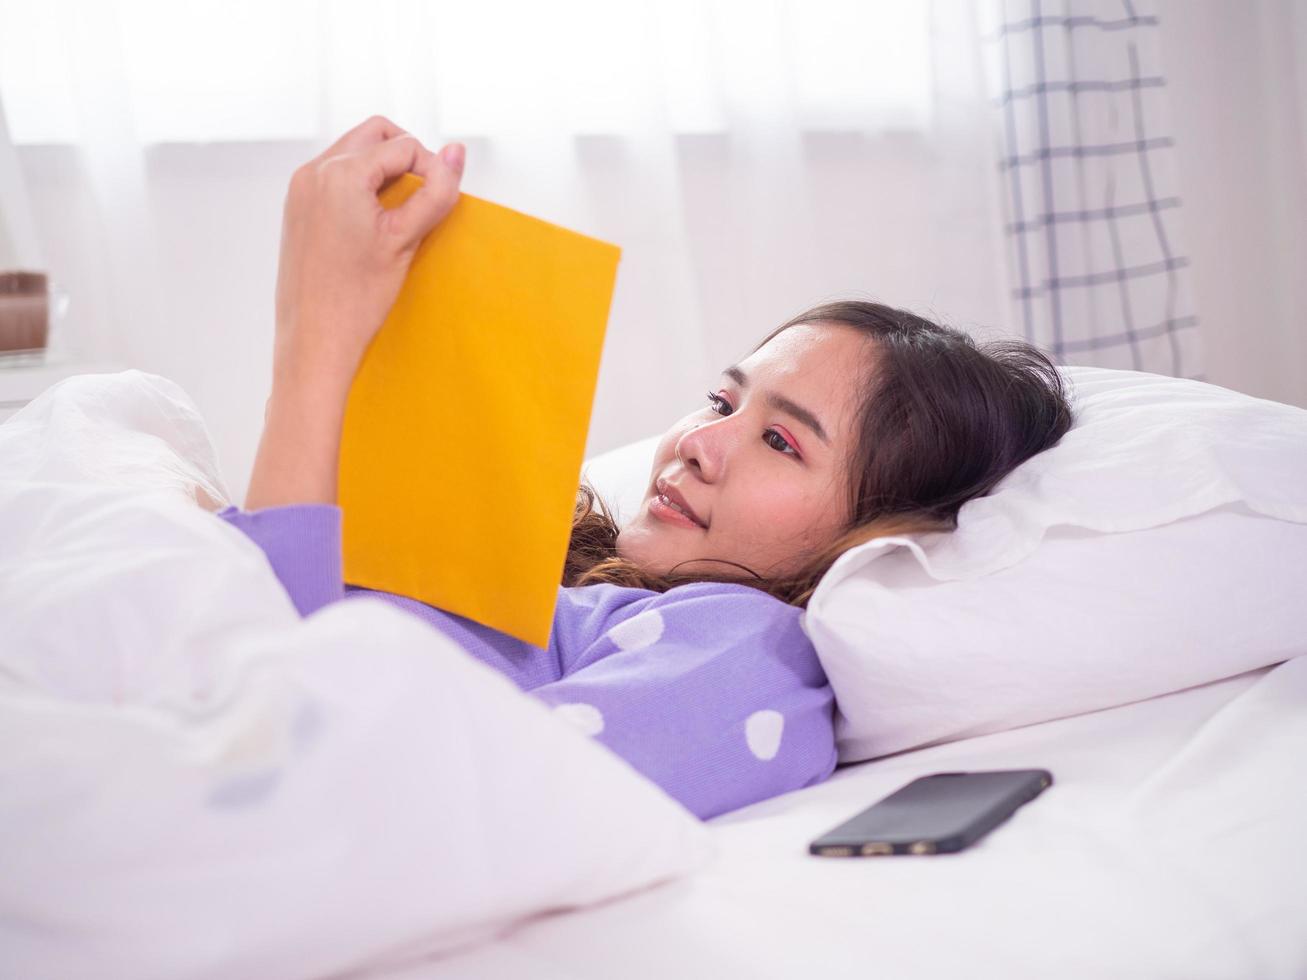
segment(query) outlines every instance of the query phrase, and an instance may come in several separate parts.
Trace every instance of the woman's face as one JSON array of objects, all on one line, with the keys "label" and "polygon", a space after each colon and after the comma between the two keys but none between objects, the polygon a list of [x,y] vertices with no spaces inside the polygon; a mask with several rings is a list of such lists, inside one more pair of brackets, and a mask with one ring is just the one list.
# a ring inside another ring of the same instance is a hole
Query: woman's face
[{"label": "woman's face", "polygon": [[[678,421],[659,441],[648,488],[639,510],[617,537],[617,554],[657,574],[665,574],[675,565],[695,559],[726,559],[769,578],[794,572],[808,555],[831,542],[848,519],[847,474],[862,379],[866,376],[868,338],[853,328],[837,324],[803,324],[786,329],[746,359],[724,372],[703,407]],[[729,566],[707,562],[680,566],[677,572],[740,572]],[[667,497],[688,509],[698,520],[690,520],[667,505]]]}]

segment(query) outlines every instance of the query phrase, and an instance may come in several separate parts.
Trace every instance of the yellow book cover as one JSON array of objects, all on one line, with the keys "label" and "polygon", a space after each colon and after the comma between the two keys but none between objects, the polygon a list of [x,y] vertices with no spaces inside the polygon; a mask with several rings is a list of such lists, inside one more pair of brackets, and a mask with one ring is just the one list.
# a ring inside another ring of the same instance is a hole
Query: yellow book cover
[{"label": "yellow book cover", "polygon": [[[395,305],[365,354],[348,396],[339,461],[338,502],[342,509],[344,579],[348,584],[403,594],[542,647],[547,646],[565,559],[620,248],[463,193],[452,211],[420,246]],[[420,185],[420,179],[407,174],[381,192],[382,205],[395,208]]]}]

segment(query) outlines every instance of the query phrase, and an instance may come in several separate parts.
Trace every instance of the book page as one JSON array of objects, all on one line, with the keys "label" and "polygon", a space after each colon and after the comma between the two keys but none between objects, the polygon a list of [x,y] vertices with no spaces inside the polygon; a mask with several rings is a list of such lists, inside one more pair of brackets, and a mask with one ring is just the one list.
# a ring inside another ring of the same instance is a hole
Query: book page
[{"label": "book page", "polygon": [[[543,647],[547,646],[562,573],[620,251],[617,247],[464,193],[449,215],[420,246],[395,306],[363,357],[348,398],[340,454],[338,502],[342,508],[345,582],[408,596]],[[420,185],[420,178],[406,175],[381,192],[382,205],[395,207]]]}]

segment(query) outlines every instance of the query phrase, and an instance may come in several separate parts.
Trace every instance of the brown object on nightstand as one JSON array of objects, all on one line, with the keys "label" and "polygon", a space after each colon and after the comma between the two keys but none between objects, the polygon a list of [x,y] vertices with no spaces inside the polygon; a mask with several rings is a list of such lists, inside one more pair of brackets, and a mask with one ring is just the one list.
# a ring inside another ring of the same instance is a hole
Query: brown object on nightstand
[{"label": "brown object on nightstand", "polygon": [[0,272],[0,353],[44,350],[47,345],[49,322],[49,299],[46,273],[23,271]]}]

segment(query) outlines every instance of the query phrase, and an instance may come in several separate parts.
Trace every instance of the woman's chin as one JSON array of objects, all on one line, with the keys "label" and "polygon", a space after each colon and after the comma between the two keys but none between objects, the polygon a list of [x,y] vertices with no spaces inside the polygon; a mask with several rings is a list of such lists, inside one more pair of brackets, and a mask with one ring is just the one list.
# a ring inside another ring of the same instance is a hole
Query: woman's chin
[{"label": "woman's chin", "polygon": [[636,533],[635,526],[638,520],[620,527],[614,542],[614,549],[617,557],[629,561],[636,561],[631,552],[632,534]]},{"label": "woman's chin", "polygon": [[646,570],[657,574],[656,545],[657,540],[655,531],[647,524],[647,511],[643,509],[635,518],[620,529],[615,542],[615,550],[618,557],[635,564]]}]

